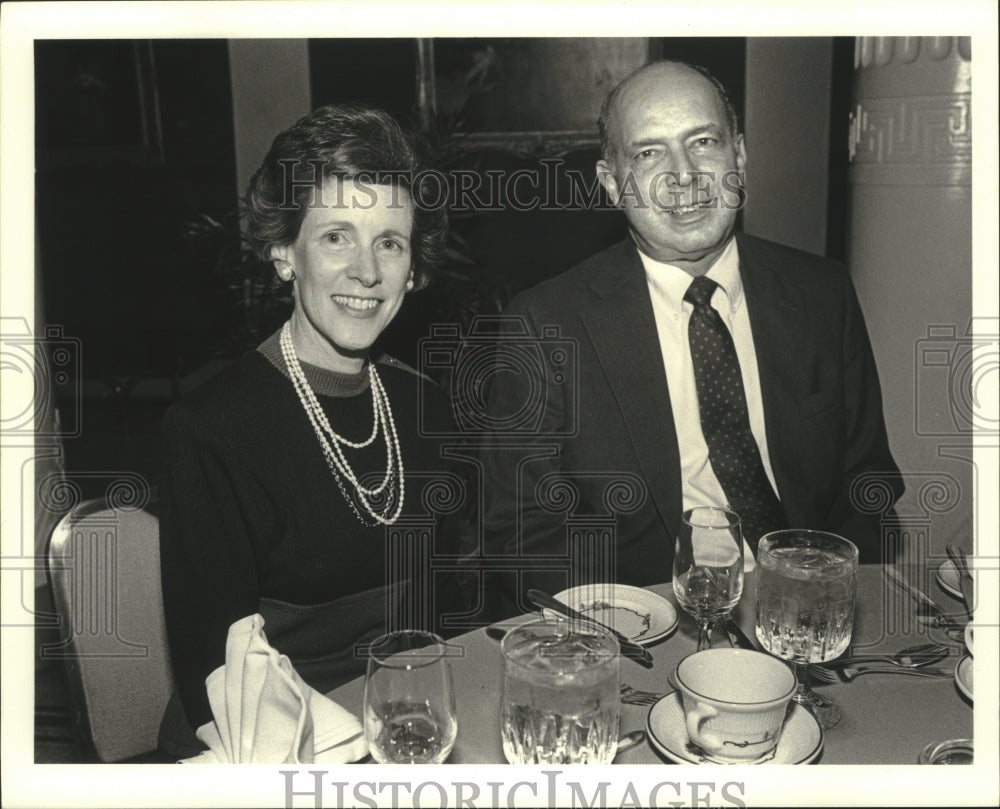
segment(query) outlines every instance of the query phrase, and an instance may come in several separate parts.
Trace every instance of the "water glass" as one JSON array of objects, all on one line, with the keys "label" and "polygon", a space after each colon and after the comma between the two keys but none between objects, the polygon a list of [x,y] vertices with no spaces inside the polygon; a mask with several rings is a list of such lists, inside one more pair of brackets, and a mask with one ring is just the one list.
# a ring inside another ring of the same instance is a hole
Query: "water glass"
[{"label": "water glass", "polygon": [[699,629],[697,650],[710,648],[710,623],[731,611],[741,599],[744,579],[743,544],[739,516],[735,513],[724,508],[698,507],[684,511],[675,546],[672,583],[675,597],[684,610],[697,621]]},{"label": "water glass", "polygon": [[940,742],[932,742],[923,748],[918,759],[918,764],[949,765],[970,765],[974,763],[973,741],[969,739],[953,739]]},{"label": "water glass", "polygon": [[801,529],[790,529],[770,533],[761,538],[758,547],[756,601],[756,635],[763,649],[795,664],[798,686],[794,700],[808,709],[825,729],[832,727],[840,720],[840,710],[835,703],[814,693],[809,687],[806,664],[827,662],[841,655],[847,648],[851,639],[856,593],[858,550],[850,541],[834,534]]},{"label": "water glass", "polygon": [[613,635],[599,627],[586,623],[544,618],[519,625],[508,632],[501,644],[505,665],[501,718],[502,742],[505,756],[510,764],[610,764],[616,754],[621,708],[619,696],[619,645]]},{"label": "water glass", "polygon": [[443,763],[452,750],[457,734],[457,722],[451,674],[444,641],[435,634],[417,631],[400,631],[381,636],[370,646],[364,693],[364,727],[371,755],[378,763],[421,764]]}]

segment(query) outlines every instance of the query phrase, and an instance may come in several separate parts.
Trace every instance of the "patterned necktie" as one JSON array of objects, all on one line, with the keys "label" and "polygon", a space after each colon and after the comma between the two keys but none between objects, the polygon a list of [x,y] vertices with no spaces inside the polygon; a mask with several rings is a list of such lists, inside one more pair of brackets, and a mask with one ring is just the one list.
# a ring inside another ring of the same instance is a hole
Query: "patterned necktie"
[{"label": "patterned necktie", "polygon": [[764,533],[786,527],[783,511],[767,477],[758,447],[752,435],[742,377],[734,344],[728,329],[710,303],[717,284],[704,275],[694,279],[683,298],[694,306],[689,322],[689,341],[694,370],[702,431],[708,448],[711,466],[729,501],[729,507],[740,516],[744,537],[755,552],[758,540]]}]

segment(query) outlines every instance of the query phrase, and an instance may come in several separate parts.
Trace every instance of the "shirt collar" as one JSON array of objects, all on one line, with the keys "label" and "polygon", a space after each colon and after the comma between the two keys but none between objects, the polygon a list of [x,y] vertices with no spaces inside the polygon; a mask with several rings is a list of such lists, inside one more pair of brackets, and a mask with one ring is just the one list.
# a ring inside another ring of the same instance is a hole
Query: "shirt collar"
[{"label": "shirt collar", "polygon": [[[645,270],[648,283],[656,288],[671,308],[678,310],[690,305],[684,303],[684,296],[693,279],[691,275],[679,267],[652,259],[640,250],[639,255]],[[730,312],[735,313],[743,302],[742,280],[739,270],[739,256],[735,238],[731,238],[723,252],[709,270],[706,275],[716,282],[728,301]]]}]

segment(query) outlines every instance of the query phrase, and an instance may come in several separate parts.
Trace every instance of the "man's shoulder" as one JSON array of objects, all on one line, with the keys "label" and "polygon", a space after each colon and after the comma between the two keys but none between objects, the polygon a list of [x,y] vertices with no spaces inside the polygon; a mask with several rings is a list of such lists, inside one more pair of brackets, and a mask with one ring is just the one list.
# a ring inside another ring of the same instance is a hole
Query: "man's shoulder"
[{"label": "man's shoulder", "polygon": [[630,239],[625,239],[589,257],[573,267],[532,287],[516,296],[510,304],[515,308],[539,308],[550,309],[577,308],[582,298],[588,295],[593,285],[607,279],[608,275],[616,273],[633,261],[637,261],[637,251]]},{"label": "man's shoulder", "polygon": [[841,262],[796,248],[743,233],[736,233],[737,245],[741,259],[750,263],[761,263],[778,270],[790,270],[794,271],[811,270],[842,273],[845,269]]}]

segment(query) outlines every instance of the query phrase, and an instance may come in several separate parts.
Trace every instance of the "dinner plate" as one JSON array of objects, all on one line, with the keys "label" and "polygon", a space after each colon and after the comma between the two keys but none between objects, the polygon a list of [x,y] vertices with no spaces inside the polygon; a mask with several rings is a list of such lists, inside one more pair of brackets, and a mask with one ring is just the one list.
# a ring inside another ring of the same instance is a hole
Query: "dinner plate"
[{"label": "dinner plate", "polygon": [[[710,764],[716,763],[702,756],[695,748],[689,747],[683,708],[679,692],[674,691],[666,695],[653,705],[647,719],[647,731],[651,744],[661,753],[679,763]],[[805,764],[814,760],[819,754],[823,745],[823,731],[811,713],[800,705],[793,703],[773,755],[757,764]]]},{"label": "dinner plate", "polygon": [[965,655],[956,666],[955,673],[955,678],[956,684],[961,692],[971,701],[973,700],[973,659],[971,655]]},{"label": "dinner plate", "polygon": [[670,602],[649,590],[627,585],[608,583],[577,586],[556,594],[555,598],[591,618],[613,628],[637,644],[646,645],[661,639],[673,632],[678,623],[677,611]]},{"label": "dinner plate", "polygon": [[941,563],[937,569],[935,577],[938,584],[942,589],[959,600],[964,599],[960,587],[960,577],[957,568],[952,560],[948,559]]}]

